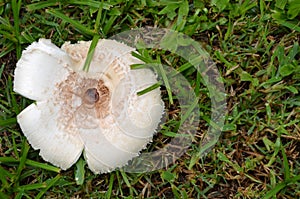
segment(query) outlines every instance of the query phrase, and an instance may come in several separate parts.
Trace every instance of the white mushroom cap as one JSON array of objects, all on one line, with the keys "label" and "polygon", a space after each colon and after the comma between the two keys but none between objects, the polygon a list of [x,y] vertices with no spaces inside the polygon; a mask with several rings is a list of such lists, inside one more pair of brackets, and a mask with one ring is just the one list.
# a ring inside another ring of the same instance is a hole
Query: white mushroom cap
[{"label": "white mushroom cap", "polygon": [[142,62],[130,55],[134,49],[121,43],[111,40],[99,40],[88,72],[82,71],[89,47],[91,42],[80,42],[76,44],[65,43],[61,49],[52,44],[49,40],[41,39],[31,45],[24,51],[15,71],[14,90],[28,98],[38,102],[29,106],[18,115],[17,119],[24,134],[34,149],[40,149],[40,155],[46,160],[63,169],[71,167],[78,159],[83,151],[89,167],[94,173],[105,173],[125,165],[131,158],[138,156],[140,152],[152,139],[163,113],[163,104],[158,88],[138,97],[137,92],[146,88],[157,82],[155,74],[149,69],[130,70],[130,65]]},{"label": "white mushroom cap", "polygon": [[46,100],[51,96],[51,92],[56,84],[64,80],[69,73],[67,68],[70,64],[71,60],[67,53],[66,53],[53,44],[52,44],[50,40],[40,39],[38,43],[35,42],[29,46],[26,50],[22,52],[22,57],[18,62],[15,71],[14,87],[14,91],[15,91],[30,99],[35,100]]}]

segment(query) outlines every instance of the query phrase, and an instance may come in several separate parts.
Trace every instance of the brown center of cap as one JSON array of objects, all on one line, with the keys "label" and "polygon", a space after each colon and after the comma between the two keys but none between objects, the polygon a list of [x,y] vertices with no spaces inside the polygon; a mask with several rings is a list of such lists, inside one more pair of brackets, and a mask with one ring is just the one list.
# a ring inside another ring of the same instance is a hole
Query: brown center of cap
[{"label": "brown center of cap", "polygon": [[84,101],[88,104],[95,104],[99,99],[99,94],[96,88],[90,88],[87,90],[86,91],[84,95]]}]

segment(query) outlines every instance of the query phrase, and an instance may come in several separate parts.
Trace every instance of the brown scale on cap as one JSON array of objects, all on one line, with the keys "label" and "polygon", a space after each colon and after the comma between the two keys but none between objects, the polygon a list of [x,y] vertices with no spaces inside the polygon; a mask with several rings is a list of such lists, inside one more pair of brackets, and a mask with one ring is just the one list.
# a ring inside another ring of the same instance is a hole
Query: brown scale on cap
[{"label": "brown scale on cap", "polygon": [[97,117],[98,118],[103,118],[107,116],[109,112],[109,105],[110,97],[110,92],[107,86],[105,86],[104,82],[101,80],[98,81],[97,89],[99,97],[99,99],[96,103],[95,106]]}]

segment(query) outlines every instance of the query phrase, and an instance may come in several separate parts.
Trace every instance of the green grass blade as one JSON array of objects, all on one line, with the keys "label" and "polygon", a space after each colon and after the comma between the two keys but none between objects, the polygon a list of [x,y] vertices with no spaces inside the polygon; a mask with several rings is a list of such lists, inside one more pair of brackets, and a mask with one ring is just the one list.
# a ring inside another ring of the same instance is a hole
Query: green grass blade
[{"label": "green grass blade", "polygon": [[281,144],[281,151],[283,158],[283,163],[284,175],[285,181],[288,181],[290,178],[290,169],[289,164],[286,153],[285,154],[285,150],[283,146]]},{"label": "green grass blade", "polygon": [[24,197],[25,191],[23,190],[21,190],[17,193],[19,194],[15,194],[17,195],[13,198],[16,199],[22,199],[23,195]]},{"label": "green grass blade", "polygon": [[94,30],[92,30],[88,28],[82,24],[77,21],[70,18],[65,15],[57,10],[53,9],[50,9],[46,10],[46,12],[56,17],[61,19],[65,22],[69,23],[79,30],[81,32],[84,34],[91,36],[93,36],[95,34]]},{"label": "green grass blade", "polygon": [[130,64],[130,69],[134,70],[139,69],[148,68],[144,65],[146,64],[132,64],[131,66]]},{"label": "green grass blade", "polygon": [[21,5],[22,0],[21,2],[21,0],[17,1],[18,0],[12,0],[12,8],[14,20],[14,28],[16,33],[18,34],[20,31],[19,32],[20,28],[19,30],[20,22],[19,16]]},{"label": "green grass blade", "polygon": [[1,193],[3,188],[4,189],[7,187],[9,187],[9,184],[7,180],[13,176],[6,170],[2,167],[0,165],[0,176],[1,186],[0,191]]},{"label": "green grass blade", "polygon": [[50,7],[59,5],[59,3],[61,3],[56,0],[51,0],[49,1],[43,1],[35,3],[30,4],[26,6],[27,10],[29,11],[40,10],[45,8],[49,8]]},{"label": "green grass blade", "polygon": [[2,79],[3,69],[4,71],[5,64],[2,64],[1,68],[0,69],[0,79]]},{"label": "green grass blade", "polygon": [[264,199],[268,199],[274,196],[275,198],[276,196],[276,194],[285,187],[286,187],[286,183],[284,182],[277,184],[275,187],[268,192],[267,193],[263,198]]},{"label": "green grass blade", "polygon": [[100,8],[108,10],[113,6],[109,4],[109,3],[101,1],[102,2],[98,1],[88,0],[83,1],[79,0],[71,0],[69,1],[68,2],[68,3],[73,4],[80,5],[84,5],[96,8]]},{"label": "green grass blade", "polygon": [[9,88],[11,103],[12,108],[17,115],[18,113],[19,115],[20,111],[19,105],[15,96],[15,92],[13,90],[13,81],[11,77],[9,75],[7,87]]},{"label": "green grass blade", "polygon": [[[273,188],[269,191],[267,192],[263,199],[268,199],[272,197],[276,197],[276,194],[279,193],[279,192],[290,184],[296,183],[300,181],[300,175],[298,175],[292,178],[287,178],[289,179],[282,181],[284,182],[279,183]],[[289,177],[289,174],[288,175]]]},{"label": "green grass blade", "polygon": [[131,195],[133,195],[134,190],[130,183],[130,179],[128,178],[126,173],[122,170],[120,170],[120,171],[122,178],[124,181],[126,185],[129,189],[130,196]]},{"label": "green grass blade", "polygon": [[[39,168],[54,172],[59,173],[60,173],[61,169],[54,166],[49,165],[44,163],[37,162],[29,159],[26,159],[25,163],[26,165]],[[17,164],[21,161],[14,159],[16,158],[10,157],[0,157],[0,164]]]},{"label": "green grass blade", "polygon": [[26,141],[23,141],[22,152],[22,154],[19,162],[19,166],[18,166],[16,175],[15,180],[18,180],[19,181],[22,170],[24,169],[27,158],[27,155],[30,147],[29,146]]},{"label": "green grass blade", "polygon": [[85,162],[81,157],[76,164],[75,179],[77,185],[82,185],[84,183],[85,171]]},{"label": "green grass blade", "polygon": [[103,7],[99,6],[99,8],[97,13],[96,22],[95,20],[94,30],[97,32],[99,32],[101,27],[100,27],[102,15]]},{"label": "green grass blade", "polygon": [[143,56],[138,53],[133,51],[132,53],[132,57],[133,56],[137,58],[146,63],[153,63],[153,60],[151,60]]},{"label": "green grass blade", "polygon": [[3,127],[13,125],[17,123],[17,122],[16,118],[8,118],[10,119],[1,120],[0,118],[0,126]]},{"label": "green grass blade", "polygon": [[10,199],[12,198],[7,195],[1,192],[0,193],[0,198],[3,199]]},{"label": "green grass blade", "polygon": [[0,164],[7,163],[5,164],[10,163],[18,163],[19,161],[12,157],[0,157]]},{"label": "green grass blade", "polygon": [[3,57],[15,49],[15,47],[13,43],[9,43],[9,44],[3,47],[3,49],[6,49],[1,52],[0,53],[0,58]]},{"label": "green grass blade", "polygon": [[84,64],[83,71],[84,71],[88,72],[89,70],[90,64],[93,58],[94,52],[98,43],[100,36],[98,35],[94,35],[94,36],[88,51],[87,57]]},{"label": "green grass blade", "polygon": [[290,184],[291,183],[295,183],[300,181],[300,175],[298,175],[294,177],[289,179]]},{"label": "green grass blade", "polygon": [[296,25],[296,23],[284,20],[277,20],[277,22],[281,25],[289,28],[298,32],[300,32],[300,27],[298,22]]},{"label": "green grass blade", "polygon": [[17,189],[19,191],[26,191],[39,189],[48,187],[47,186],[46,183],[34,183],[36,184],[31,184],[19,186]]},{"label": "green grass blade", "polygon": [[156,83],[148,87],[141,91],[137,92],[137,95],[140,96],[151,91],[156,89],[160,87],[161,84],[160,83]]},{"label": "green grass blade", "polygon": [[187,109],[184,115],[182,115],[181,122],[182,123],[184,123],[190,116],[194,111],[195,109],[198,105],[199,98],[195,98],[192,104],[191,103],[188,109]]},{"label": "green grass blade", "polygon": [[106,193],[106,198],[109,199],[111,198],[112,192],[114,182],[114,178],[115,176],[113,172],[110,176],[109,180],[109,184],[108,189]]},{"label": "green grass blade", "polygon": [[109,19],[105,24],[105,25],[103,29],[104,34],[107,35],[111,29],[114,23],[118,16],[114,15],[112,15],[112,17],[111,15]]},{"label": "green grass blade", "polygon": [[14,43],[17,43],[18,42],[17,38],[16,38],[14,33],[8,32],[4,30],[0,30],[0,34],[6,37],[6,38]]},{"label": "green grass blade", "polygon": [[[38,162],[31,160],[27,159],[26,162],[27,165],[30,166],[31,166],[43,169],[54,172],[59,173],[60,173],[61,169],[57,167],[53,166],[43,163]],[[0,161],[1,163],[1,158]]]},{"label": "green grass blade", "polygon": [[177,72],[181,73],[182,72],[192,67],[195,67],[189,62],[186,63],[180,66],[177,70]]},{"label": "green grass blade", "polygon": [[41,191],[39,193],[35,198],[36,199],[40,199],[47,191],[49,189],[53,186],[54,186],[57,181],[62,177],[58,174],[55,178],[51,179],[46,182],[46,187]]},{"label": "green grass blade", "polygon": [[5,30],[12,33],[13,31],[14,33],[14,27],[10,24],[8,20],[0,16],[0,28],[1,30]]},{"label": "green grass blade", "polygon": [[19,15],[21,7],[21,0],[17,1],[18,0],[12,0],[12,6],[14,21],[14,27],[15,35],[17,39],[16,46],[17,59],[19,59],[21,56],[21,46],[19,41],[21,40],[20,37],[20,20]]},{"label": "green grass blade", "polygon": [[199,96],[200,92],[201,79],[201,75],[198,71],[197,74],[195,83],[195,87],[194,91],[197,97]]},{"label": "green grass blade", "polygon": [[167,91],[170,104],[173,104],[174,103],[172,93],[171,86],[170,86],[168,78],[166,72],[163,67],[162,64],[158,64],[159,71],[161,75],[163,81]]}]

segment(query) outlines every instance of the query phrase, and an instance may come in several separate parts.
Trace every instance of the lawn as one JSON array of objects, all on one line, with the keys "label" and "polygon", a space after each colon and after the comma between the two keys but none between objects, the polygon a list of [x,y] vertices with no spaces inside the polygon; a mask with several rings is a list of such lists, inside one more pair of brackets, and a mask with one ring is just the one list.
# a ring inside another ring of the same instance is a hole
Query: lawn
[{"label": "lawn", "polygon": [[[300,95],[300,50],[299,46],[300,32],[300,5],[298,0],[201,0],[164,0],[160,1],[142,0],[81,1],[73,0],[55,1],[0,0],[0,167],[0,198],[212,198],[300,198],[300,122]],[[143,152],[151,152],[168,145],[179,133],[182,118],[201,118],[188,122],[196,128],[193,139],[188,148],[182,156],[166,167],[148,172],[134,173],[121,169],[108,173],[95,175],[88,168],[83,157],[69,169],[64,171],[46,162],[39,156],[39,152],[31,147],[17,123],[16,116],[32,102],[13,91],[14,70],[23,50],[29,45],[40,38],[48,38],[59,47],[66,41],[73,42],[94,40],[111,37],[122,32],[146,27],[153,27],[175,31],[194,41],[206,51],[218,72],[210,72],[205,74],[218,74],[214,88],[209,85],[203,71],[197,71],[189,59],[171,50],[179,47],[171,41],[165,43],[166,49],[142,48],[134,55],[148,64],[157,66],[163,86],[161,86],[162,98],[165,104],[165,120],[153,140]],[[189,85],[196,100],[184,106],[169,86],[177,83],[172,75],[166,75],[167,68],[178,73]],[[214,98],[227,101],[221,105],[226,108],[219,123],[215,123],[213,104]],[[222,127],[222,133],[212,137],[209,133],[211,128]],[[217,98],[211,90],[224,92],[226,98]],[[220,89],[221,82],[225,90]]]}]

